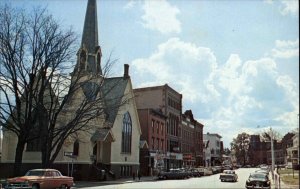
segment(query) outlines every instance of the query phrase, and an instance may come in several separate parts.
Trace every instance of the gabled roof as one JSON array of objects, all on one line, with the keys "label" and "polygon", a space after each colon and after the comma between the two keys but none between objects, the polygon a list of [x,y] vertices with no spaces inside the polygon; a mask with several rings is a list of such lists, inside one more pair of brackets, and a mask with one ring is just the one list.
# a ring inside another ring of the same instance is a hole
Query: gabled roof
[{"label": "gabled roof", "polygon": [[115,139],[110,129],[108,128],[99,128],[101,129],[97,129],[93,135],[92,134],[91,141],[95,142],[96,141],[104,141],[108,140],[111,141],[115,141]]},{"label": "gabled roof", "polygon": [[125,90],[129,80],[128,78],[120,77],[116,77],[114,78],[105,78],[103,84],[101,88],[101,95],[103,96],[105,105],[106,121],[110,122],[112,126],[116,118],[119,108],[122,104],[122,99],[124,96]]}]

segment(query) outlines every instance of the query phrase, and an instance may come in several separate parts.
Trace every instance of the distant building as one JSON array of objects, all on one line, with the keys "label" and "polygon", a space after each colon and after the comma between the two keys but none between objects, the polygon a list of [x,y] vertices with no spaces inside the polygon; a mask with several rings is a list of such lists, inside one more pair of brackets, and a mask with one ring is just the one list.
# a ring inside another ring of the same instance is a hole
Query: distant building
[{"label": "distant building", "polygon": [[219,134],[213,133],[208,133],[203,135],[203,139],[205,147],[205,158],[204,156],[205,166],[207,167],[221,165],[222,163],[221,144],[221,138],[222,138]]},{"label": "distant building", "polygon": [[176,91],[166,84],[165,85],[152,87],[140,88],[134,89],[135,98],[138,109],[148,109],[150,108],[155,109],[159,109],[162,111],[163,115],[167,116],[166,123],[166,153],[165,157],[166,161],[166,169],[175,168],[180,168],[182,165],[183,157],[181,152],[180,133],[181,133],[180,128],[180,124],[182,109],[182,95]]},{"label": "distant building", "polygon": [[179,137],[181,137],[181,150],[183,154],[183,167],[195,167],[202,166],[203,164],[203,125],[194,119],[193,115],[191,110],[187,110],[182,116],[181,127],[181,133],[179,133]]},{"label": "distant building", "polygon": [[[282,147],[282,143],[281,141],[273,140],[274,159],[275,162],[273,163],[276,165],[280,165],[284,164],[285,159],[284,155],[284,151]],[[272,149],[271,148],[267,151],[267,155],[268,161],[267,159],[267,164],[271,165],[272,163]],[[270,143],[269,141],[268,143]]]},{"label": "distant building", "polygon": [[293,136],[292,141],[293,139],[293,146],[288,148],[287,149],[287,164],[298,165],[299,167],[299,137],[298,132],[297,134]]},{"label": "distant building", "polygon": [[[267,164],[271,165],[272,163],[272,154],[271,143],[270,141],[266,141],[261,138],[260,135],[251,135],[250,138],[249,150],[248,151],[249,164],[256,166],[262,164]],[[287,146],[290,146],[290,140],[292,135],[288,134],[280,141],[274,140],[273,141],[274,158],[275,162],[273,162],[277,165],[284,164],[286,163],[286,150]]]}]

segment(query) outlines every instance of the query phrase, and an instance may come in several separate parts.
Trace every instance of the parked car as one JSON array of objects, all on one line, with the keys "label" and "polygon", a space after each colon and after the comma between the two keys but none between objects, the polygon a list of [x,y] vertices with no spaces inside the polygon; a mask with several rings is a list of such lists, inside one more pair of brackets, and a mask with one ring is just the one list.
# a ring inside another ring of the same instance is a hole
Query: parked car
[{"label": "parked car", "polygon": [[187,178],[189,177],[187,172],[184,171],[179,169],[171,169],[168,171],[163,171],[159,172],[158,177],[158,179],[182,179]]},{"label": "parked car", "polygon": [[42,189],[46,188],[48,189],[61,188],[70,189],[74,184],[73,177],[63,176],[58,170],[52,169],[32,169],[27,172],[24,176],[12,178],[7,179],[7,183],[6,184],[5,189],[14,189],[18,188],[29,189],[29,188],[36,189]]},{"label": "parked car", "polygon": [[213,168],[215,168],[217,173],[222,173],[224,169],[222,169],[222,166],[216,166]]},{"label": "parked car", "polygon": [[218,169],[216,167],[212,167],[211,169],[213,174],[217,174],[218,173]]},{"label": "parked car", "polygon": [[213,173],[211,168],[200,167],[202,168],[198,168],[196,169],[200,172],[201,176],[208,176],[213,174]]},{"label": "parked car", "polygon": [[190,169],[191,176],[194,177],[201,177],[201,175],[200,171],[199,171],[196,169]]},{"label": "parked car", "polygon": [[269,171],[261,169],[257,170],[256,169],[255,173],[262,173],[267,175],[268,176],[269,175]]},{"label": "parked car", "polygon": [[271,186],[269,178],[266,174],[262,173],[251,173],[249,176],[248,180],[246,182],[245,186],[247,189],[254,188],[271,189]]},{"label": "parked car", "polygon": [[224,170],[222,174],[221,172],[219,179],[222,181],[220,182],[227,181],[237,182],[238,178],[238,175],[234,172],[236,171],[230,170]]}]

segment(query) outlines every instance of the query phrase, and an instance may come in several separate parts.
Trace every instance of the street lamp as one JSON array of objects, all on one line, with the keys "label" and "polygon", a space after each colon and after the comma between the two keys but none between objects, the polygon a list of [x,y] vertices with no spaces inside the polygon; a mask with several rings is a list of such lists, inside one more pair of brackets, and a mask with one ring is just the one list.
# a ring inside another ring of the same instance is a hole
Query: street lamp
[{"label": "street lamp", "polygon": [[274,158],[274,152],[273,137],[273,132],[271,126],[270,128],[271,142],[271,151],[272,165],[271,170],[272,168],[272,179],[274,179],[274,163],[275,165]]}]

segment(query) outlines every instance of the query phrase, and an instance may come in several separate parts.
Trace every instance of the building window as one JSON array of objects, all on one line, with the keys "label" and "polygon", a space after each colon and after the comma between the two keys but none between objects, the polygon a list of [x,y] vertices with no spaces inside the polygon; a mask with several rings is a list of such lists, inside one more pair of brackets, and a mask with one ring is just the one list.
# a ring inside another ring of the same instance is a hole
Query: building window
[{"label": "building window", "polygon": [[130,115],[128,112],[124,114],[123,121],[122,138],[122,153],[131,153],[131,149],[132,135],[132,124]]},{"label": "building window", "polygon": [[79,142],[80,141],[76,140],[73,145],[73,155],[78,156],[79,152]]},{"label": "building window", "polygon": [[87,57],[86,58],[87,54],[85,50],[82,50],[80,54],[80,71],[83,70],[85,70],[86,61]]},{"label": "building window", "polygon": [[153,136],[152,138],[152,150],[156,149],[155,148],[154,146],[155,144],[155,140]]},{"label": "building window", "polygon": [[158,138],[157,138],[157,150],[159,150],[159,149],[160,144],[159,146],[160,142],[159,143],[160,139]]},{"label": "building window", "polygon": [[154,120],[151,121],[152,133],[154,133]]}]

